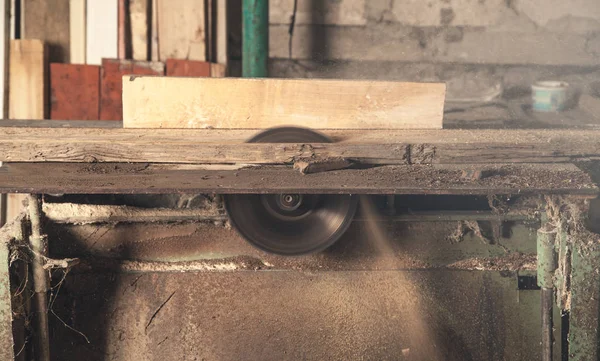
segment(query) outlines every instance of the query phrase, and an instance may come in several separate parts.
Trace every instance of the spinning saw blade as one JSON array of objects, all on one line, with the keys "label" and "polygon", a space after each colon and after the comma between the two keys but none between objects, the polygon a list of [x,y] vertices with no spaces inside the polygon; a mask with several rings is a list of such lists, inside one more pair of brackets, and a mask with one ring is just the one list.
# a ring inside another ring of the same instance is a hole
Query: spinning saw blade
[{"label": "spinning saw blade", "polygon": [[[232,224],[245,239],[258,248],[273,253],[284,255],[298,255],[321,251],[335,243],[348,228],[354,216],[357,206],[357,197],[352,195],[304,194],[288,193],[284,194],[245,194],[224,196],[225,206]],[[304,128],[288,127],[270,129],[258,134],[249,140],[250,143],[330,143],[331,139],[321,134]]]}]

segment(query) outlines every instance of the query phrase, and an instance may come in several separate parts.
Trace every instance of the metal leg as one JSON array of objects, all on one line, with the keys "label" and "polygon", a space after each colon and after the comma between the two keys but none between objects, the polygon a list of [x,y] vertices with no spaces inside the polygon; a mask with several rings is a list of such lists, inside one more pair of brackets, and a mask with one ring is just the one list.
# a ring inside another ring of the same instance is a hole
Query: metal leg
[{"label": "metal leg", "polygon": [[49,288],[49,284],[48,273],[43,267],[47,253],[47,243],[45,238],[42,234],[41,217],[41,201],[39,196],[33,195],[29,195],[29,214],[31,225],[30,245],[33,255],[32,269],[35,295],[36,319],[37,323],[36,328],[37,343],[36,348],[37,360],[42,361],[50,361],[49,329],[48,326],[48,297],[47,292]]},{"label": "metal leg", "polygon": [[541,309],[542,331],[542,361],[553,361],[553,311],[554,293],[552,288],[541,288]]}]

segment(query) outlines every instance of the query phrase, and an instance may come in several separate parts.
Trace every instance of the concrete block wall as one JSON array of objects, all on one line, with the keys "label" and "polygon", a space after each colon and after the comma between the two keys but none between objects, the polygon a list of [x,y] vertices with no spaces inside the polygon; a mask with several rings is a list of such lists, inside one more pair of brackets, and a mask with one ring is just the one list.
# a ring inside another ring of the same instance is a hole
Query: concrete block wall
[{"label": "concrete block wall", "polygon": [[[597,66],[600,62],[600,0],[575,0],[571,1],[555,0],[299,0],[296,25],[292,45],[292,59],[427,62],[562,65]],[[289,57],[288,45],[289,39],[288,29],[293,7],[293,0],[272,0],[270,4],[270,57],[278,59]]]},{"label": "concrete block wall", "polygon": [[467,74],[472,77],[493,81],[504,78],[523,81],[519,76],[529,71],[540,74],[573,73],[574,69],[600,69],[600,1],[596,0],[328,0],[298,0],[298,9],[290,56],[288,29],[294,0],[270,0],[270,75],[276,77],[314,77],[359,78],[402,80],[443,81]]}]

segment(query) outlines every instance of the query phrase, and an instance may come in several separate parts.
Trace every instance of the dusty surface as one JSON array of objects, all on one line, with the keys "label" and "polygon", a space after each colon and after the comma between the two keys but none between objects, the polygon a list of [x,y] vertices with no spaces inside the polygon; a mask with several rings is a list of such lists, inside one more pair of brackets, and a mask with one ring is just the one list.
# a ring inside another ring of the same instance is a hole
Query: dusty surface
[{"label": "dusty surface", "polygon": [[[300,257],[280,257],[260,251],[251,246],[235,232],[222,224],[184,222],[160,224],[123,224],[57,225],[48,228],[52,257],[80,257],[92,264],[110,269],[171,271],[212,269],[231,264],[231,269],[266,269],[318,271],[323,270],[376,270],[441,268],[450,267],[464,269],[483,269],[514,271],[520,261],[524,269],[531,269],[531,255],[535,253],[535,233],[525,225],[511,222],[504,224],[505,234],[496,240],[483,239],[472,232],[465,233],[460,242],[451,241],[450,237],[456,229],[457,222],[422,223],[412,222],[377,222],[378,231],[366,221],[356,221],[339,241],[324,252]],[[120,262],[126,260],[157,262],[148,265]],[[386,240],[384,249],[377,241],[383,236]],[[456,263],[465,260],[478,260],[474,263]],[[179,262],[177,265],[161,262]]]},{"label": "dusty surface", "polygon": [[[432,271],[408,272],[266,272],[143,274],[89,274],[68,276],[53,307],[62,319],[90,339],[89,345],[81,335],[65,327],[52,315],[53,352],[57,360],[130,360],[134,359],[157,360],[325,360],[361,359],[368,360],[515,360],[536,359],[539,336],[536,332],[539,321],[538,293],[530,291],[516,292],[514,277],[505,278],[496,273]],[[411,350],[408,358],[400,357],[407,348]]]}]

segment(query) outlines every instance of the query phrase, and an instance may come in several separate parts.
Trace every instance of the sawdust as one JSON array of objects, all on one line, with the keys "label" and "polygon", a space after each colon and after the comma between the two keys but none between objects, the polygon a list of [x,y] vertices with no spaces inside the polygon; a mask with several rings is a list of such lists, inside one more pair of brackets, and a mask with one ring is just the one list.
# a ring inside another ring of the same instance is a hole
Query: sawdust
[{"label": "sawdust", "polygon": [[[426,321],[424,317],[426,304],[421,300],[423,296],[410,278],[403,273],[398,273],[397,277],[401,278],[406,285],[403,293],[407,299],[403,301],[412,308],[409,310],[410,318],[409,322],[413,324],[413,328],[409,337],[410,343],[410,354],[412,360],[443,360],[444,358],[435,345],[444,342],[436,339],[433,325]],[[371,199],[366,196],[361,196],[361,209],[366,219],[366,227],[372,236],[373,244],[380,255],[394,254],[393,249],[388,238],[384,233],[380,223],[376,221],[378,213]],[[383,267],[395,268],[394,260],[389,258],[382,258]]]},{"label": "sawdust", "polygon": [[125,272],[217,272],[240,271],[244,270],[253,271],[264,270],[272,268],[272,265],[257,258],[246,256],[238,256],[229,258],[179,262],[134,261],[130,260],[102,259],[98,258],[89,258],[82,260],[80,264],[76,266],[78,271],[105,270]]},{"label": "sawdust", "polygon": [[534,254],[525,254],[514,252],[504,257],[484,258],[472,258],[459,261],[448,265],[447,268],[452,269],[468,270],[487,271],[508,271],[531,270],[536,270],[537,266],[537,256]]},{"label": "sawdust", "polygon": [[166,221],[205,220],[222,221],[226,219],[217,202],[206,202],[203,208],[195,208],[191,209],[187,208],[178,209],[168,208],[142,208],[119,205],[100,205],[69,203],[44,203],[43,208],[46,218],[54,222],[76,224],[80,225],[85,224],[101,223],[136,222],[153,222]]}]

